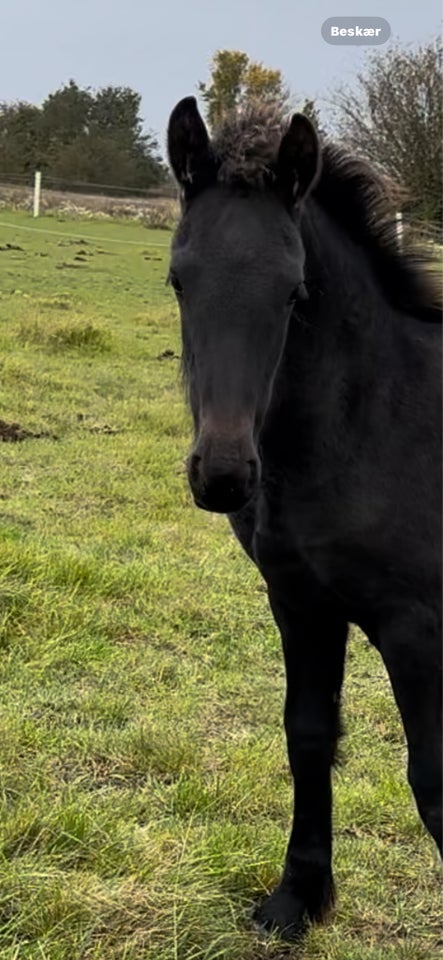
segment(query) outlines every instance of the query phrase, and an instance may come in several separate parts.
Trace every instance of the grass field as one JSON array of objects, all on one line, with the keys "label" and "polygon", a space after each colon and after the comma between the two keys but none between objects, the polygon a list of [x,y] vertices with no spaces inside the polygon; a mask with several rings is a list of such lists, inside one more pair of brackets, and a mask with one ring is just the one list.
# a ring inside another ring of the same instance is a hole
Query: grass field
[{"label": "grass field", "polygon": [[279,642],[258,573],[242,554],[224,519],[194,509],[183,473],[191,426],[178,388],[179,329],[172,294],[164,285],[170,235],[131,224],[42,220],[0,212],[0,432],[11,441],[0,446],[1,615],[0,781],[1,785],[0,960],[252,960],[434,960],[441,955],[440,876],[432,844],[421,826],[406,782],[404,737],[380,658],[356,630],[349,645],[344,702],[346,735],[335,780],[335,870],[339,896],[336,911],[326,927],[311,930],[302,949],[288,951],[250,931],[250,905],[278,880],[289,830],[291,794],[282,723],[284,680]]}]

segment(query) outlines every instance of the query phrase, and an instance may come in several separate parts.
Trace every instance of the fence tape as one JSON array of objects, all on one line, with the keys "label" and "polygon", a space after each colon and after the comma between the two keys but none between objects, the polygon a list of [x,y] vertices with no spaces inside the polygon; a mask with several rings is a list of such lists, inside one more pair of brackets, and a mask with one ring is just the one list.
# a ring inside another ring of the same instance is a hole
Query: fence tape
[{"label": "fence tape", "polygon": [[155,243],[148,241],[140,241],[101,237],[82,234],[69,233],[37,227],[32,227],[21,224],[16,224],[0,221],[0,228],[5,227],[18,230],[23,230],[37,234],[44,234],[56,236],[60,238],[75,239],[80,241],[91,240],[101,243],[113,243],[127,245],[133,245],[143,247],[152,247],[157,248],[161,247],[166,249],[170,249],[170,244],[161,242]]}]

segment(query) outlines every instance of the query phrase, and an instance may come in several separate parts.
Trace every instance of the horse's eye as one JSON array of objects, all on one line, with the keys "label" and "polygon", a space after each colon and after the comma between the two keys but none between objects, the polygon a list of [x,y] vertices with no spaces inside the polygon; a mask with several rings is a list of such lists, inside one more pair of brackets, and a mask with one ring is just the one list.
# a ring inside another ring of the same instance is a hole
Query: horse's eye
[{"label": "horse's eye", "polygon": [[292,305],[293,304],[300,301],[305,301],[309,299],[309,296],[304,282],[300,282],[294,289],[291,294],[289,298],[288,303]]},{"label": "horse's eye", "polygon": [[176,274],[170,272],[170,281],[173,288],[177,296],[181,296],[183,293],[183,288]]}]

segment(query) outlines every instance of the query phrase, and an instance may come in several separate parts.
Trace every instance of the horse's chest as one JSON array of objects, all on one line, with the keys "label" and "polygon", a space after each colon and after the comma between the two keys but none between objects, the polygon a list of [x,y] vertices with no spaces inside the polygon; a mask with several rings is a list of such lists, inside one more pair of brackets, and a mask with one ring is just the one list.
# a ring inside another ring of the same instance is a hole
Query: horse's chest
[{"label": "horse's chest", "polygon": [[254,558],[267,582],[283,589],[295,591],[302,572],[311,574],[315,581],[342,598],[350,607],[370,604],[378,593],[380,586],[380,575],[383,565],[365,526],[365,517],[358,517],[352,502],[325,496],[317,501],[313,498],[298,499],[293,496],[290,500],[281,499],[278,503],[263,495],[258,498],[253,542]]},{"label": "horse's chest", "polygon": [[331,527],[326,522],[324,507],[309,503],[298,502],[293,498],[287,501],[281,496],[274,496],[263,491],[258,498],[256,506],[254,538],[253,542],[255,559],[265,576],[276,568],[280,568],[306,558],[310,550],[329,549],[331,545]]}]

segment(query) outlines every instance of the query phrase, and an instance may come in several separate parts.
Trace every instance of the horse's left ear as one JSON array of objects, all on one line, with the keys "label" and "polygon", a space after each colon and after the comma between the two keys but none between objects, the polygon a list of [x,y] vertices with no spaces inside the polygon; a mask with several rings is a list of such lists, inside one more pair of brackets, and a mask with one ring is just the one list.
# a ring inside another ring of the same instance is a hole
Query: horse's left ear
[{"label": "horse's left ear", "polygon": [[167,137],[169,159],[176,179],[185,195],[189,197],[197,192],[214,179],[216,174],[212,150],[207,130],[198,110],[195,97],[186,97],[179,102],[172,112],[169,121]]},{"label": "horse's left ear", "polygon": [[321,166],[321,156],[319,140],[314,127],[308,118],[302,114],[294,114],[287,131],[282,138],[277,159],[276,170],[277,185],[286,203],[290,205],[299,204],[302,199],[315,185],[319,177]]}]

